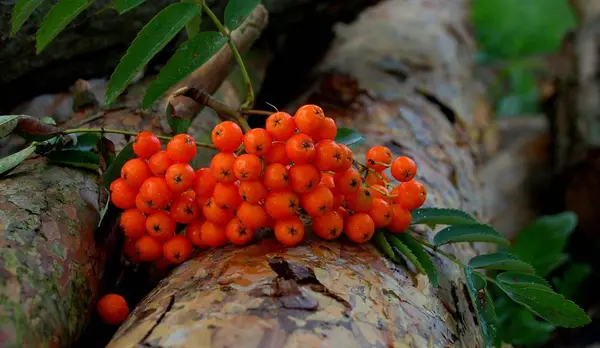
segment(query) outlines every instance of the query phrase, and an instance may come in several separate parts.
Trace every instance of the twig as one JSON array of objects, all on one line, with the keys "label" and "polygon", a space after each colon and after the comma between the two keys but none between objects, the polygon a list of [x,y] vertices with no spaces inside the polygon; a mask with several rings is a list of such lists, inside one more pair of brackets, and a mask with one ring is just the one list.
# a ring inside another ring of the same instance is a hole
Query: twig
[{"label": "twig", "polygon": [[259,110],[241,110],[240,112],[245,115],[260,115],[269,116],[273,114],[274,112]]}]

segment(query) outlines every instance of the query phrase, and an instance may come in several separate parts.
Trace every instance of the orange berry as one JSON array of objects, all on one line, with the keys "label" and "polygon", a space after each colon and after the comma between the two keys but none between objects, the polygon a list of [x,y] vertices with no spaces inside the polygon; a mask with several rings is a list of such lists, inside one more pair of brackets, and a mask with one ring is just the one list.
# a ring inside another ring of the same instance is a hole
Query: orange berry
[{"label": "orange berry", "polygon": [[377,172],[370,170],[369,171],[364,180],[369,186],[379,185],[383,185],[383,186],[387,183],[389,183],[389,179],[387,176],[384,172]]},{"label": "orange berry", "polygon": [[286,144],[286,153],[288,158],[296,164],[305,164],[310,162],[315,158],[316,154],[314,143],[311,137],[306,134],[300,133],[296,134],[289,138]]},{"label": "orange berry", "polygon": [[148,164],[151,171],[154,175],[159,176],[164,176],[168,168],[174,163],[169,157],[166,151],[158,151],[149,158]]},{"label": "orange berry", "polygon": [[110,194],[111,201],[116,207],[124,210],[134,208],[136,205],[136,200],[137,190],[132,187],[122,178],[119,178],[111,183],[110,187],[111,195]]},{"label": "orange berry", "polygon": [[326,117],[325,116],[322,126],[318,132],[314,137],[315,141],[328,140],[334,140],[337,134],[337,127],[334,120],[332,118]]},{"label": "orange berry", "polygon": [[330,173],[322,173],[321,175],[321,179],[319,183],[319,185],[322,185],[328,188],[333,192],[335,188],[335,186],[334,175]]},{"label": "orange berry", "polygon": [[266,164],[278,163],[286,165],[290,163],[290,160],[287,155],[286,148],[286,143],[280,142],[273,142],[267,153],[265,153],[263,157]]},{"label": "orange berry", "polygon": [[140,194],[142,199],[146,202],[148,206],[157,209],[162,209],[166,207],[170,202],[172,198],[173,194],[171,189],[164,178],[160,177],[151,177],[146,179],[140,188]]},{"label": "orange berry", "polygon": [[287,169],[283,164],[278,163],[274,163],[268,165],[265,169],[263,179],[265,185],[268,188],[275,191],[284,189],[288,187],[289,183],[289,173]]},{"label": "orange berry", "polygon": [[336,209],[342,206],[344,203],[346,199],[346,198],[343,194],[339,193],[333,193],[336,191],[332,191],[334,199],[332,209]]},{"label": "orange berry", "polygon": [[368,167],[373,169],[377,171],[381,171],[390,166],[392,162],[392,153],[390,149],[384,146],[379,145],[370,148],[366,154],[366,163]]},{"label": "orange berry", "polygon": [[389,202],[390,200],[389,196],[390,194],[387,188],[381,185],[377,184],[370,186],[372,195],[373,195],[373,199],[381,199]]},{"label": "orange berry", "polygon": [[195,173],[193,169],[189,164],[185,163],[175,163],[168,168],[165,174],[165,178],[167,183],[171,189],[173,193],[178,194],[192,187],[195,179]]},{"label": "orange berry", "polygon": [[393,191],[394,196],[393,203],[402,205],[405,208],[409,210],[413,210],[418,208],[422,206],[426,199],[427,195],[427,189],[422,183],[415,179],[405,182],[404,182],[397,186]]},{"label": "orange berry", "polygon": [[242,200],[239,194],[239,185],[236,183],[227,184],[221,183],[217,183],[214,190],[213,198],[215,202],[219,206],[225,206],[231,209],[235,209],[241,204]]},{"label": "orange berry", "polygon": [[233,152],[241,145],[243,137],[243,133],[241,128],[236,123],[229,121],[225,121],[216,125],[213,130],[211,136],[213,144],[221,151],[226,152]]},{"label": "orange berry", "polygon": [[125,321],[129,314],[129,308],[126,301],[122,296],[115,294],[107,294],[100,299],[97,304],[97,310],[100,317],[106,324],[111,325],[118,325]]},{"label": "orange berry", "polygon": [[186,224],[190,223],[195,220],[199,216],[200,212],[200,208],[197,203],[195,198],[187,196],[181,195],[173,201],[170,207],[170,215],[172,219],[179,223]]},{"label": "orange berry", "polygon": [[391,168],[391,173],[393,177],[397,180],[401,182],[406,182],[412,180],[415,176],[417,172],[417,166],[415,162],[411,158],[404,156],[400,156],[393,161]]},{"label": "orange berry", "polygon": [[260,128],[252,129],[245,134],[243,140],[245,150],[248,154],[263,155],[268,152],[270,148],[272,143],[272,139],[268,132],[264,129]]},{"label": "orange berry", "polygon": [[304,236],[304,224],[299,218],[294,216],[283,220],[276,220],[274,231],[276,239],[281,243],[286,246],[294,246],[300,243]]},{"label": "orange berry", "polygon": [[144,199],[139,192],[136,196],[136,208],[141,212],[147,215],[149,215],[157,211],[159,209],[154,208],[153,205],[153,201],[151,200],[144,200]]},{"label": "orange berry", "polygon": [[390,223],[387,227],[387,231],[388,230],[393,233],[400,233],[405,231],[409,227],[412,220],[412,216],[409,210],[405,209],[405,208],[398,204],[392,204],[391,207],[392,214],[392,218]]},{"label": "orange berry", "polygon": [[192,187],[194,191],[198,197],[207,197],[212,196],[215,186],[217,182],[210,169],[208,168],[199,168],[195,173],[195,179]]},{"label": "orange berry", "polygon": [[336,168],[335,172],[340,173],[345,171],[351,168],[354,161],[354,158],[353,153],[350,148],[343,144],[338,143],[338,145],[341,151],[343,156],[341,165],[337,168]]},{"label": "orange berry", "polygon": [[233,209],[225,206],[220,206],[214,201],[214,197],[207,199],[202,208],[203,213],[206,220],[210,221],[216,224],[223,225],[227,223],[233,216]]},{"label": "orange berry", "polygon": [[312,228],[314,233],[321,238],[327,240],[331,240],[335,239],[339,237],[343,230],[344,222],[342,217],[337,211],[333,211],[333,210],[328,212],[321,216],[313,217],[312,222]]},{"label": "orange berry", "polygon": [[173,237],[167,241],[163,245],[163,254],[164,258],[172,264],[179,264],[189,259],[192,253],[192,245],[189,239],[182,235],[178,235]]},{"label": "orange berry", "polygon": [[153,133],[149,132],[140,132],[136,137],[133,143],[133,148],[134,152],[138,157],[143,158],[149,158],[155,153],[159,151],[161,147],[160,140]]},{"label": "orange berry", "polygon": [[226,153],[222,152],[215,155],[211,161],[210,167],[213,177],[219,182],[226,183],[230,183],[235,182],[236,178],[234,174],[234,164],[237,157],[232,153]]},{"label": "orange berry", "polygon": [[281,219],[285,219],[296,215],[296,211],[300,206],[299,199],[298,195],[290,191],[280,191],[276,192],[273,192],[268,195],[265,201],[265,208],[267,212],[272,218],[277,220]]},{"label": "orange berry", "polygon": [[241,197],[242,201],[253,204],[257,204],[261,201],[265,199],[268,193],[266,186],[260,181],[256,180],[257,181],[245,181],[241,182],[238,192],[239,192],[239,197]]},{"label": "orange berry", "polygon": [[373,196],[371,190],[368,188],[361,187],[358,191],[350,195],[346,196],[346,201],[349,209],[356,213],[358,212],[362,213],[366,213],[371,209],[373,202]]},{"label": "orange berry", "polygon": [[189,135],[185,134],[178,134],[169,141],[167,145],[166,151],[170,159],[175,162],[182,163],[186,163],[192,160],[195,156],[197,151],[196,144],[194,138]]},{"label": "orange berry", "polygon": [[309,192],[305,193],[301,196],[301,205],[304,210],[311,216],[321,216],[328,212],[332,210],[334,199],[333,195],[329,189],[325,186],[319,185],[313,190]]},{"label": "orange berry", "polygon": [[332,171],[336,169],[343,164],[343,157],[344,153],[340,148],[334,141],[330,140],[322,140],[316,144],[315,149],[316,155],[314,160],[316,167],[322,171]]},{"label": "orange berry", "polygon": [[300,132],[310,135],[310,136],[319,134],[319,133],[325,122],[325,115],[322,109],[318,106],[309,104],[310,105],[305,105],[299,108],[294,115],[294,119],[296,126]]},{"label": "orange berry", "polygon": [[357,192],[361,186],[361,182],[362,182],[360,174],[355,168],[350,168],[344,172],[335,175],[334,178],[336,190],[344,195],[348,195]]},{"label": "orange berry", "polygon": [[125,180],[131,187],[138,189],[145,180],[152,175],[147,163],[142,159],[138,158],[134,158],[126,162],[121,169],[121,178]]},{"label": "orange berry", "polygon": [[392,209],[390,204],[386,200],[382,199],[374,199],[371,209],[368,213],[372,218],[376,228],[382,228],[390,224],[392,220]]},{"label": "orange berry", "polygon": [[293,191],[299,193],[303,193],[308,192],[316,188],[320,180],[320,173],[317,168],[309,164],[293,165],[289,170],[289,179],[290,185]]},{"label": "orange berry", "polygon": [[267,213],[263,207],[259,205],[243,202],[237,210],[237,216],[245,227],[254,230],[261,227],[265,226],[268,219]]},{"label": "orange berry", "polygon": [[349,216],[345,222],[344,227],[344,232],[347,237],[352,241],[358,243],[364,243],[370,240],[374,233],[375,229],[375,225],[372,219],[368,214],[364,213],[356,213],[355,215]]},{"label": "orange berry", "polygon": [[140,262],[156,261],[162,257],[162,244],[156,239],[148,235],[145,235],[136,240],[135,247],[137,258]]},{"label": "orange berry", "polygon": [[262,161],[258,156],[251,154],[243,154],[235,160],[233,169],[236,177],[241,180],[255,180],[259,179],[262,173],[263,166]]},{"label": "orange berry", "polygon": [[295,133],[296,128],[293,117],[289,114],[284,112],[277,112],[272,114],[267,118],[266,123],[266,130],[274,140],[284,141],[291,137]]},{"label": "orange berry", "polygon": [[254,236],[254,231],[244,226],[239,218],[234,218],[226,225],[226,236],[229,241],[233,244],[238,245],[243,245],[247,244],[251,241]]},{"label": "orange berry", "polygon": [[137,209],[129,209],[122,213],[119,219],[119,224],[123,231],[125,236],[130,239],[136,239],[142,236],[146,233],[146,217]]},{"label": "orange berry", "polygon": [[163,211],[157,211],[156,213],[152,214],[147,218],[146,223],[146,229],[149,235],[157,239],[158,241],[163,242],[169,239],[174,235],[176,227],[176,222],[167,212]]},{"label": "orange berry", "polygon": [[223,246],[227,243],[226,230],[225,225],[216,224],[210,221],[205,221],[201,228],[202,241],[209,247],[215,248]]},{"label": "orange berry", "polygon": [[187,237],[193,245],[202,248],[209,247],[202,238],[201,228],[205,221],[203,220],[197,220],[187,225],[185,232]]},{"label": "orange berry", "polygon": [[194,191],[190,189],[188,189],[180,194],[180,197],[187,197],[191,198],[195,200],[196,199],[196,195]]}]

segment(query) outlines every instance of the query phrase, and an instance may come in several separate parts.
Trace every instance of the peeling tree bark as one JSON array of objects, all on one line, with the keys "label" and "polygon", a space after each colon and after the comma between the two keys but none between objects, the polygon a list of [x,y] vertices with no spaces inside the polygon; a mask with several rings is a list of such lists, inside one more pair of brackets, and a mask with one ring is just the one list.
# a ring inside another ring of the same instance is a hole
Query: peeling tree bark
[{"label": "peeling tree bark", "polygon": [[[303,245],[287,249],[268,238],[245,248],[226,248],[207,251],[178,267],[167,277],[139,304],[115,335],[107,347],[233,347],[327,347],[482,346],[481,336],[469,304],[461,270],[447,260],[433,256],[441,271],[441,285],[433,290],[427,278],[392,264],[370,245],[355,245],[309,238]],[[356,128],[366,136],[366,144],[361,151],[374,144],[386,144],[397,154],[413,156],[419,165],[419,176],[429,188],[428,206],[461,208],[484,220],[480,187],[477,181],[474,157],[478,128],[474,119],[475,95],[471,73],[473,47],[466,29],[467,1],[412,1],[388,0],[366,11],[352,25],[338,27],[335,44],[317,75],[317,82],[301,101],[318,103],[340,124]],[[478,249],[467,243],[443,248],[465,261],[477,254]],[[420,232],[430,239],[435,231],[423,228]]]}]

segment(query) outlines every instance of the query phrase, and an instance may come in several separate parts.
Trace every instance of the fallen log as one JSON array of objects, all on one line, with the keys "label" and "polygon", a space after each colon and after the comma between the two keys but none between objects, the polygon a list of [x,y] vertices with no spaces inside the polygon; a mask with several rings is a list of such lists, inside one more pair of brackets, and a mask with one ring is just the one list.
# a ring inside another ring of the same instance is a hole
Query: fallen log
[{"label": "fallen log", "polygon": [[[204,252],[178,267],[140,302],[114,336],[108,347],[298,347],[324,347],[482,346],[482,339],[472,311],[461,271],[455,264],[434,256],[440,269],[440,287],[434,289],[426,278],[388,261],[372,245],[353,245],[310,238],[303,245],[293,248],[285,248],[268,239],[244,248],[226,248]],[[363,149],[376,144],[388,145],[395,153],[412,156],[419,165],[420,178],[428,187],[428,206],[460,208],[484,220],[480,183],[476,177],[474,154],[477,150],[473,142],[478,130],[473,116],[475,92],[471,71],[473,46],[466,28],[467,1],[448,1],[442,2],[388,0],[366,11],[351,25],[338,27],[333,47],[317,73],[315,86],[297,103],[317,103],[340,124],[357,129],[367,138]],[[478,248],[468,242],[442,248],[464,261],[478,253]],[[422,233],[430,239],[435,231],[424,229]]]}]

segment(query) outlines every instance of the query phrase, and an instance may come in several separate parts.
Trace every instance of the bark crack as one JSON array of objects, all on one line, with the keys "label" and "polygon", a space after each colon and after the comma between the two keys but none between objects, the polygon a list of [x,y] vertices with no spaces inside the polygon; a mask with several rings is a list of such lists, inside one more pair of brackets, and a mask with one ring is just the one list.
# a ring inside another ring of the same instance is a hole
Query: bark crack
[{"label": "bark crack", "polygon": [[175,296],[171,295],[169,299],[169,302],[166,307],[164,311],[157,320],[151,328],[140,340],[138,344],[144,347],[159,347],[159,346],[148,344],[144,342],[148,339],[156,328],[162,321],[172,308],[175,302]]}]

